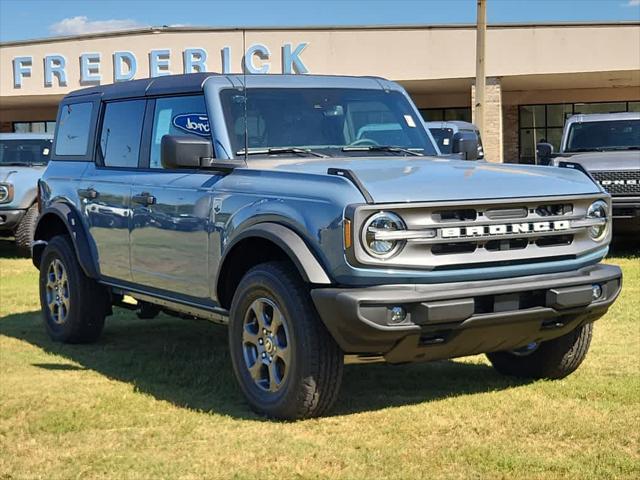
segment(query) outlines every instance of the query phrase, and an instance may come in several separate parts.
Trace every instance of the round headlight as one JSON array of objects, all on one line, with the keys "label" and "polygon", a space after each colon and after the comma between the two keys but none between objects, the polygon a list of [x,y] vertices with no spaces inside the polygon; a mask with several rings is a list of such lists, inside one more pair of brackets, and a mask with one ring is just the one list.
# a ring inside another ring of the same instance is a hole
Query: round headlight
[{"label": "round headlight", "polygon": [[405,241],[386,237],[393,232],[406,230],[406,226],[399,216],[390,212],[380,212],[373,215],[366,221],[362,231],[362,242],[364,247],[369,254],[375,257],[382,258],[388,258],[394,255],[400,251],[404,245]]},{"label": "round headlight", "polygon": [[0,185],[0,203],[3,203],[10,200],[10,194],[9,187],[5,185]]},{"label": "round headlight", "polygon": [[602,223],[589,227],[588,231],[592,239],[599,240],[603,238],[607,231],[607,217],[608,207],[605,201],[601,200],[597,200],[590,205],[587,211],[587,219],[603,219]]}]

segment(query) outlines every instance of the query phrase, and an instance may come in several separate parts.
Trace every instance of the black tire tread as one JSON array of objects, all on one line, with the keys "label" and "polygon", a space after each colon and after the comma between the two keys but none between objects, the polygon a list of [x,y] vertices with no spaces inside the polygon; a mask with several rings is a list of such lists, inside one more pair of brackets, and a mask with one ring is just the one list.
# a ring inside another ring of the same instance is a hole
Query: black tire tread
[{"label": "black tire tread", "polygon": [[[277,418],[290,420],[322,416],[333,406],[339,394],[342,377],[344,358],[341,350],[318,317],[306,286],[289,265],[283,262],[268,262],[256,266],[247,272],[237,289],[237,293],[245,290],[255,274],[265,275],[273,281],[281,284],[289,296],[289,301],[294,305],[303,306],[308,314],[296,318],[300,344],[305,346],[308,362],[302,386],[297,391],[297,396],[276,413],[269,414]],[[235,295],[231,309],[232,313],[241,295]]]},{"label": "black tire tread", "polygon": [[39,213],[37,205],[35,204],[28,209],[18,225],[15,232],[15,238],[16,246],[20,255],[25,256],[31,256],[31,244],[33,240],[37,220]]},{"label": "black tire tread", "polygon": [[586,357],[591,342],[593,323],[587,323],[560,337],[542,343],[536,351],[526,356],[517,356],[509,352],[498,352],[488,353],[487,356],[494,368],[502,374],[520,377],[531,378],[561,379],[573,373],[580,365]]},{"label": "black tire tread", "polygon": [[[53,340],[65,343],[90,343],[96,341],[101,335],[104,325],[105,317],[107,313],[109,297],[105,287],[85,275],[77,260],[70,238],[66,236],[57,236],[50,240],[42,256],[42,264],[40,268],[41,281],[41,298],[43,317],[48,333]],[[72,302],[68,321],[60,331],[53,330],[48,323],[46,304],[43,291],[42,276],[46,274],[47,266],[46,261],[52,252],[60,256],[66,268],[72,291]]]}]

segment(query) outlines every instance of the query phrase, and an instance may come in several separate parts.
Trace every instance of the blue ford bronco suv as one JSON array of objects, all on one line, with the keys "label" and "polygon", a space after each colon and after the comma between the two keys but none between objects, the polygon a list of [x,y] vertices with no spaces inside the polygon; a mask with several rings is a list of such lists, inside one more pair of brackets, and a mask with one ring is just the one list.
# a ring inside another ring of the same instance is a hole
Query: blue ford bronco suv
[{"label": "blue ford bronco suv", "polygon": [[441,158],[407,93],[397,84],[379,78],[274,75],[222,75],[201,73],[140,80],[79,90],[61,100],[51,161],[39,185],[40,216],[32,249],[33,262],[40,271],[40,295],[45,326],[52,339],[64,342],[96,341],[112,308],[137,302],[138,315],[149,318],[160,312],[227,324],[231,362],[240,387],[252,408],[270,417],[291,419],[322,415],[329,410],[338,395],[344,363],[383,360],[392,363],[435,360],[485,353],[499,373],[538,378],[562,378],[574,371],[584,359],[592,336],[592,322],[603,315],[621,291],[621,269],[599,263],[607,253],[610,236],[611,197],[583,173],[569,168],[490,164]]}]

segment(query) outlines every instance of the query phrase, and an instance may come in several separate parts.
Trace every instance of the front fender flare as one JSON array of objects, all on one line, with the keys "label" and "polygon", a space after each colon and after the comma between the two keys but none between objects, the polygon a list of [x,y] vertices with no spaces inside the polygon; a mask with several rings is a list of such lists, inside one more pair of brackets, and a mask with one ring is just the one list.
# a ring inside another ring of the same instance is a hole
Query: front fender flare
[{"label": "front fender flare", "polygon": [[254,225],[244,230],[233,239],[226,249],[220,265],[220,272],[230,251],[232,251],[234,246],[243,240],[252,237],[262,238],[270,241],[282,249],[292,261],[301,275],[304,281],[312,284],[325,285],[330,285],[332,282],[323,267],[304,241],[298,234],[289,228],[279,224],[271,222],[263,222]]},{"label": "front fender flare", "polygon": [[79,263],[85,274],[90,278],[99,279],[100,275],[99,265],[97,259],[97,250],[95,246],[85,230],[84,225],[78,212],[71,206],[63,202],[57,202],[44,209],[41,213],[36,226],[32,251],[32,260],[35,267],[39,268],[40,258],[48,240],[46,232],[46,219],[50,219],[52,215],[56,216],[64,225],[71,240]]}]

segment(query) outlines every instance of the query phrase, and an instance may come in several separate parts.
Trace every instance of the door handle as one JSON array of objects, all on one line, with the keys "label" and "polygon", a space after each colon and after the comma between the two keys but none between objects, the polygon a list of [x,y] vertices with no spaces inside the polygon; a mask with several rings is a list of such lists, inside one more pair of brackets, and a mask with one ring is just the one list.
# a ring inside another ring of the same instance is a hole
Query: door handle
[{"label": "door handle", "polygon": [[78,191],[78,195],[83,198],[91,199],[95,199],[99,196],[99,192],[92,188],[89,188],[85,189],[79,189]]},{"label": "door handle", "polygon": [[135,195],[132,196],[132,201],[139,204],[146,205],[152,205],[156,203],[156,198],[149,193],[148,192],[144,192],[139,194]]}]

